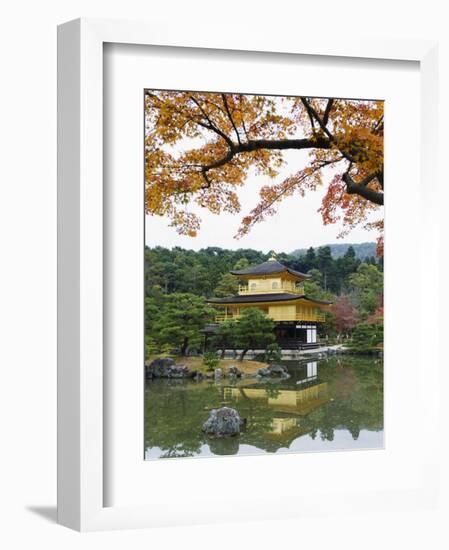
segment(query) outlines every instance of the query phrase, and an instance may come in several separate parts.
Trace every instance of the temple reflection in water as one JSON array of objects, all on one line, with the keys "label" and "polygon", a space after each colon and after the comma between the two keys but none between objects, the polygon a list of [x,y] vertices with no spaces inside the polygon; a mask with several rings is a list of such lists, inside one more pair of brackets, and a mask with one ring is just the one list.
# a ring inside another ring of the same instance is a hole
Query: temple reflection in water
[{"label": "temple reflection in water", "polygon": [[307,432],[308,428],[302,425],[301,418],[329,401],[329,390],[327,382],[319,382],[317,371],[317,362],[311,362],[306,365],[306,372],[304,377],[297,380],[295,389],[286,389],[251,387],[224,387],[224,400],[230,403],[243,400],[256,400],[263,403],[275,413],[279,413],[284,416],[273,416],[270,424],[265,432],[268,437],[278,439],[293,439]]},{"label": "temple reflection in water", "polygon": [[[186,380],[156,380],[146,384],[146,425],[145,430],[146,458],[184,457],[222,455],[235,455],[283,452],[295,450],[299,452],[363,448],[381,448],[383,444],[383,365],[381,361],[370,358],[344,356],[303,363],[293,361],[284,363],[290,374],[289,378],[274,378],[270,379],[244,378],[232,381],[224,379],[217,383],[211,380],[196,381]],[[200,429],[210,410],[225,405],[235,408],[247,424],[238,438],[207,438]]]}]

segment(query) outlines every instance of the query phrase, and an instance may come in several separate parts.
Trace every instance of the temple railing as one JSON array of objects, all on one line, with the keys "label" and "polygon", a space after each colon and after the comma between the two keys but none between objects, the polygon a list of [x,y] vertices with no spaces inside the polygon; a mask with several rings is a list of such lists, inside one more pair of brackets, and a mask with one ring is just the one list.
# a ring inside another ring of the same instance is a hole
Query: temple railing
[{"label": "temple railing", "polygon": [[274,289],[271,283],[258,283],[255,287],[251,288],[250,286],[246,285],[239,285],[239,289],[238,291],[239,295],[265,294],[276,293],[280,293],[284,292],[291,293],[297,295],[305,295],[304,286],[296,286],[292,284],[284,283],[280,284]]},{"label": "temple railing", "polygon": [[[325,321],[326,317],[324,313],[306,313],[302,313],[294,314],[287,314],[277,313],[267,314],[267,317],[275,321],[296,321],[300,322],[304,321],[323,322]],[[238,314],[223,313],[215,316],[216,323],[220,323],[224,322],[228,320],[235,320],[242,316]]]}]

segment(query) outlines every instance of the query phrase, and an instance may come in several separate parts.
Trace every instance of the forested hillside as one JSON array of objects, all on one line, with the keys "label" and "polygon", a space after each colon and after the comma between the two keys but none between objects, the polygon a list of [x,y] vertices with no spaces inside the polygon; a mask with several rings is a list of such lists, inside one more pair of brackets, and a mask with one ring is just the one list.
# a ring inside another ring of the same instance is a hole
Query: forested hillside
[{"label": "forested hillside", "polygon": [[[177,247],[171,249],[157,247],[145,249],[145,308],[147,355],[176,346],[183,351],[202,340],[201,331],[205,324],[213,321],[216,313],[205,301],[207,297],[236,295],[238,291],[238,280],[228,272],[233,269],[239,269],[266,261],[272,255],[249,249],[232,250],[210,247],[197,251],[187,250]],[[331,311],[327,313],[325,323],[320,324],[319,331],[322,337],[351,333],[359,349],[369,349],[382,340],[383,322],[383,259],[369,258],[363,261],[357,258],[354,249],[350,246],[342,257],[334,259],[330,247],[309,248],[305,254],[298,257],[283,253],[276,254],[276,260],[291,268],[312,276],[304,285],[306,295],[312,298],[328,300],[333,303]]]},{"label": "forested hillside", "polygon": [[[370,258],[376,255],[376,242],[366,242],[364,243],[355,244],[339,243],[326,245],[331,249],[331,254],[334,259],[337,259],[343,256],[351,246],[354,250],[357,258],[363,260],[367,258]],[[293,251],[292,250],[291,255],[298,257],[307,253],[307,249],[297,249]]]},{"label": "forested hillside", "polygon": [[[147,294],[153,286],[165,293],[186,292],[201,296],[209,297],[217,294],[216,289],[222,296],[225,291],[221,286],[232,283],[236,278],[227,274],[238,266],[254,265],[266,261],[272,255],[251,249],[232,250],[215,247],[209,247],[198,251],[188,250],[177,247],[171,249],[157,247],[145,250],[145,273]],[[300,272],[307,273],[312,270],[313,280],[319,284],[323,291],[339,294],[348,288],[348,276],[355,272],[362,262],[356,255],[354,248],[350,245],[340,258],[333,258],[330,246],[315,249],[311,247],[302,255],[298,257],[291,254],[280,253],[276,254],[277,260],[287,266]],[[383,268],[382,260],[371,256],[363,262],[376,266],[381,272]]]}]

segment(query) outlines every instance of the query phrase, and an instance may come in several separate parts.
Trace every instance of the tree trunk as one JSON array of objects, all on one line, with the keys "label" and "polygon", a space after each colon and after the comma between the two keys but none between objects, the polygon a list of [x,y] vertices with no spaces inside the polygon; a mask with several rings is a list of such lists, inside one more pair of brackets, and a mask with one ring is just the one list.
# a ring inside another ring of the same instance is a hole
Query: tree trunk
[{"label": "tree trunk", "polygon": [[182,344],[181,349],[181,355],[184,356],[186,355],[186,353],[188,346],[188,339],[189,338],[185,337]]},{"label": "tree trunk", "polygon": [[239,361],[243,361],[244,357],[248,351],[248,349],[244,349],[241,353],[239,360]]}]

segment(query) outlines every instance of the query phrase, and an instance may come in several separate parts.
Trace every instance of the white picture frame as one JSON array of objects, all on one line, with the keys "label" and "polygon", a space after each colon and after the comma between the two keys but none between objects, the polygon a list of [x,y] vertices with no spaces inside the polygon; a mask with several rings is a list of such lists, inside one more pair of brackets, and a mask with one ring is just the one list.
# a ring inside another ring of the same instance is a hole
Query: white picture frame
[{"label": "white picture frame", "polygon": [[[435,160],[437,145],[437,118],[436,83],[438,67],[436,42],[420,40],[346,40],[342,37],[319,41],[305,35],[284,38],[259,36],[254,32],[233,36],[213,30],[193,39],[180,22],[169,29],[139,22],[81,19],[59,26],[58,32],[58,522],[79,531],[92,530],[147,527],[176,524],[233,520],[277,517],[277,512],[260,508],[256,498],[249,514],[247,501],[243,508],[236,503],[224,513],[199,507],[193,511],[198,519],[192,519],[192,515],[141,505],[105,506],[104,438],[104,414],[105,410],[103,374],[104,318],[104,268],[103,137],[103,48],[106,43],[249,51],[282,54],[407,61],[419,62],[421,93],[421,185],[425,185],[425,200],[422,204],[421,227],[425,241],[431,243],[425,273],[437,272],[438,194],[438,177]],[[322,506],[319,493],[305,502],[289,503],[292,516],[309,515],[312,509],[325,511],[335,506],[349,510],[366,505],[373,511],[389,502],[393,509],[399,502],[418,507],[423,498],[430,505],[436,501],[438,478],[434,475],[424,475],[417,487],[397,491],[347,496],[343,505],[339,494],[328,500],[327,508]],[[438,351],[433,350],[433,363],[426,375],[436,382],[438,378]],[[421,314],[438,317],[437,302],[421,304]],[[429,406],[435,396],[428,395],[423,406]],[[430,414],[438,414],[433,406]],[[438,285],[432,295],[437,296]],[[431,460],[439,461],[433,454]]]}]

